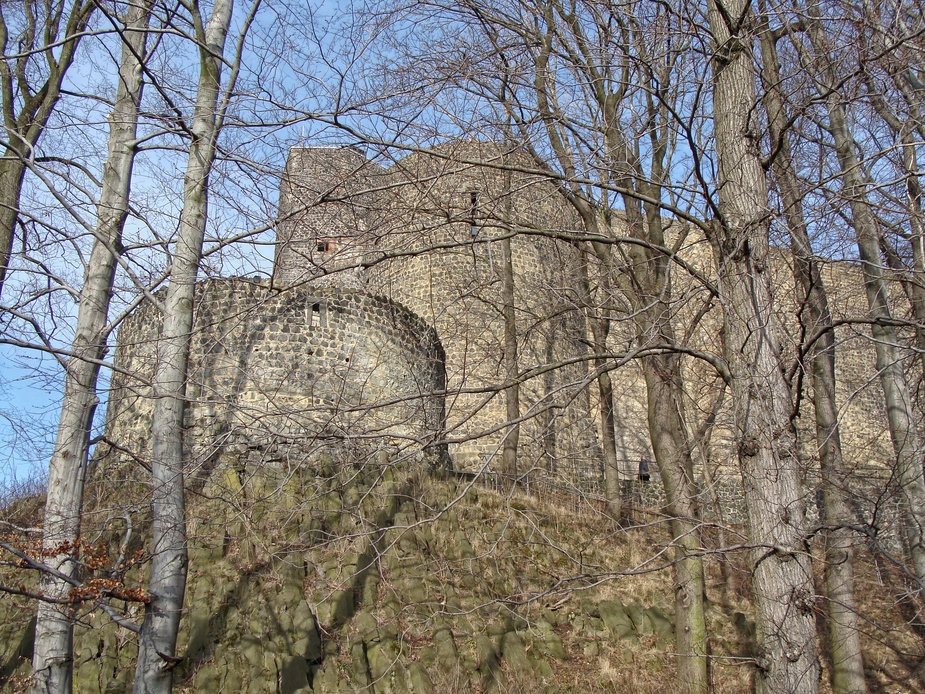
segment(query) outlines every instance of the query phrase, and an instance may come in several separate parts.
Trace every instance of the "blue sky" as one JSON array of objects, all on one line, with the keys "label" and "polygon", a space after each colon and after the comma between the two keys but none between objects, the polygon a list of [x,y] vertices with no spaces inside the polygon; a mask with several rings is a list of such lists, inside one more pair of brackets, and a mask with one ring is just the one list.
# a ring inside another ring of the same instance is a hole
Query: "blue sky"
[{"label": "blue sky", "polygon": [[[48,377],[49,359],[4,345],[0,345],[0,395],[3,404],[0,408],[0,440],[2,447],[0,454],[0,490],[14,482],[19,482],[37,475],[45,475],[60,404],[60,383]],[[52,373],[59,373],[56,367]]]}]

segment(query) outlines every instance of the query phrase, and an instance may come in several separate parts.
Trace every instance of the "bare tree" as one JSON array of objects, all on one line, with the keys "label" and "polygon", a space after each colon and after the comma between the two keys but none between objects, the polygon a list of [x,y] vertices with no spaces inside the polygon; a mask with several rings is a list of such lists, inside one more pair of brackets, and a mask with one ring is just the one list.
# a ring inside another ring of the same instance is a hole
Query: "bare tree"
[{"label": "bare tree", "polygon": [[795,433],[790,417],[791,400],[779,353],[780,330],[773,309],[770,279],[768,190],[757,146],[759,140],[755,110],[757,103],[752,52],[751,11],[749,2],[714,0],[709,3],[708,16],[713,42],[713,119],[718,167],[718,211],[710,237],[719,276],[718,290],[725,317],[725,356],[731,375],[730,389],[735,416],[735,440],[745,493],[752,549],[753,581],[758,613],[759,656],[758,663],[759,690],[770,693],[816,692],[820,673],[812,608],[814,593],[810,558],[804,548],[806,534],[804,496],[797,456]]},{"label": "bare tree", "polygon": [[[491,104],[498,114],[497,126],[531,155],[535,169],[553,177],[579,217],[584,233],[578,234],[591,262],[583,262],[575,281],[588,318],[597,385],[606,495],[611,513],[619,517],[622,492],[617,447],[611,328],[619,313],[626,313],[639,353],[653,352],[639,360],[648,392],[648,430],[666,493],[677,557],[676,571],[677,645],[681,678],[686,691],[707,691],[703,564],[699,556],[698,498],[685,413],[683,381],[672,320],[673,304],[671,273],[676,268],[662,216],[663,186],[668,176],[676,93],[671,86],[673,71],[685,44],[677,39],[670,15],[640,2],[623,9],[595,3],[546,2],[537,7],[469,3],[445,10],[450,17],[464,17],[474,37],[461,55],[442,68],[454,85]],[[618,198],[624,210],[614,210]]]},{"label": "bare tree", "polygon": [[[512,383],[505,391],[506,414],[508,421],[512,423],[510,430],[505,435],[502,454],[504,471],[516,479],[518,472],[518,450],[520,434],[520,386],[517,380],[519,368],[515,295],[515,278],[513,266],[513,256],[510,237],[502,239],[502,310],[504,325],[504,361],[505,377]],[[512,201],[510,192],[512,186],[510,174],[506,174],[505,187],[508,193],[504,202],[504,215],[510,223]]]},{"label": "bare tree", "polygon": [[[666,562],[658,568],[672,572],[679,688],[697,693],[709,690],[704,564],[714,551],[712,529],[703,531],[694,447],[708,441],[724,400],[714,381],[694,386],[689,373],[706,363],[730,391],[734,453],[744,482],[750,556],[759,622],[758,681],[761,692],[813,692],[819,685],[810,543],[816,532],[804,518],[806,497],[793,422],[798,418],[785,370],[788,349],[779,315],[781,289],[770,286],[775,252],[769,248],[773,196],[764,177],[770,168],[789,232],[805,343],[805,366],[812,378],[817,440],[825,493],[824,519],[834,687],[839,691],[860,691],[865,684],[852,583],[850,517],[837,410],[833,325],[807,220],[813,218],[799,167],[801,107],[782,92],[775,44],[808,26],[801,19],[782,29],[757,21],[747,0],[717,0],[708,7],[641,2],[622,4],[549,0],[538,5],[504,4],[429,5],[423,10],[452,25],[455,41],[427,52],[428,88],[451,104],[477,103],[443,115],[438,98],[419,94],[419,72],[403,71],[385,95],[356,94],[346,81],[337,82],[339,127],[354,113],[345,103],[356,96],[359,126],[342,130],[358,136],[372,117],[377,131],[362,139],[384,157],[404,147],[418,163],[398,162],[390,172],[352,151],[349,165],[293,204],[313,212],[341,204],[360,225],[304,247],[296,262],[314,263],[318,253],[342,252],[332,268],[312,266],[332,281],[400,261],[429,263],[448,247],[467,263],[460,282],[476,310],[458,314],[470,359],[486,371],[447,392],[487,402],[495,421],[459,435],[493,442],[483,459],[501,459],[504,473],[525,472],[557,415],[542,392],[547,375],[574,367],[587,378],[575,378],[559,391],[595,404],[600,422],[587,449],[602,459],[610,514],[620,515],[620,410],[625,374],[632,373],[640,404],[635,435],[652,446],[665,496]],[[167,691],[179,659],[175,638],[186,590],[186,511],[191,437],[210,434],[182,427],[209,379],[197,380],[194,288],[203,271],[203,245],[221,133],[241,63],[224,45],[235,8],[231,0],[219,0],[206,20],[199,5],[189,6],[201,71],[193,121],[170,115],[176,134],[191,136],[181,217],[166,296],[153,297],[143,316],[162,315],[154,390],[151,586],[136,674],[137,691]],[[537,310],[524,299],[522,251],[537,237],[584,260],[557,290],[572,302],[562,312]],[[566,224],[514,211],[513,179],[538,186],[565,211]],[[487,132],[497,144],[465,142],[461,159],[446,151],[428,152],[422,133],[436,136],[441,115],[450,119],[449,131]],[[79,480],[49,494],[49,539],[62,516],[79,519]],[[84,405],[68,430],[85,436],[92,415],[92,385],[82,379]],[[535,334],[583,343],[560,361],[556,349],[539,350]],[[401,213],[382,205],[382,226],[364,224],[375,216],[366,203],[407,194]],[[703,233],[711,243],[714,261],[684,256]],[[56,467],[73,476],[82,473],[86,446]],[[480,177],[481,204],[493,209],[470,212],[468,184]],[[414,104],[419,121],[385,112],[393,101]],[[269,405],[296,419],[313,406],[269,401]],[[715,313],[698,326],[714,302],[722,307],[725,329],[713,331]],[[495,264],[476,290],[468,285],[483,261]],[[413,288],[434,304],[435,287],[424,280]],[[385,122],[397,123],[398,147],[383,134]],[[66,602],[68,582],[52,575],[60,600]],[[434,228],[461,232],[464,239],[426,234]],[[79,363],[100,363],[104,353],[87,351]],[[149,74],[166,103],[172,88]],[[703,406],[703,424],[695,434],[693,409]],[[55,562],[75,564],[75,552],[63,550]],[[112,232],[109,253],[118,260],[118,235]],[[687,78],[712,70],[712,83]],[[307,323],[323,320],[309,304]],[[404,235],[387,239],[398,219]],[[277,105],[288,97],[274,92],[266,100]],[[700,352],[690,347],[692,339],[710,343]],[[549,378],[548,394],[565,379]],[[104,310],[98,334],[109,332]],[[569,312],[567,329],[554,321]],[[704,464],[722,448],[702,453]],[[623,574],[607,569],[601,581]],[[406,181],[394,172],[407,164]],[[67,538],[80,536],[73,521]],[[760,159],[768,141],[772,157]],[[170,249],[166,235],[154,243]],[[65,548],[68,538],[45,549]],[[765,117],[769,138],[759,134]]]},{"label": "bare tree", "polygon": [[798,303],[803,331],[810,341],[806,364],[811,378],[816,428],[816,441],[822,474],[826,531],[825,538],[825,574],[831,647],[832,688],[837,692],[862,692],[866,689],[854,584],[854,544],[851,531],[852,511],[847,497],[848,481],[842,454],[838,410],[836,398],[835,337],[826,288],[810,240],[804,215],[801,190],[792,159],[789,126],[790,116],[783,97],[775,33],[766,17],[760,37],[765,104],[773,153],[772,166],[790,236]]},{"label": "bare tree", "polygon": [[[190,128],[191,141],[184,183],[183,205],[163,310],[163,324],[157,346],[157,365],[152,385],[155,402],[151,433],[152,461],[152,557],[149,586],[151,601],[147,606],[140,634],[134,691],[148,693],[171,691],[176,643],[185,590],[188,558],[186,540],[183,426],[188,355],[193,316],[193,295],[202,252],[208,209],[209,174],[216,156],[217,143],[241,65],[241,52],[245,37],[260,5],[257,0],[248,9],[235,51],[230,58],[226,56],[225,45],[234,7],[234,0],[220,0],[213,5],[208,21],[202,16],[199,2],[189,5],[199,57],[200,74],[194,112]],[[231,71],[223,88],[222,73],[225,63],[231,63]]]},{"label": "bare tree", "polygon": [[828,117],[827,129],[840,166],[845,195],[849,203],[865,285],[876,352],[877,367],[884,395],[887,417],[896,458],[897,472],[904,518],[902,523],[904,538],[918,583],[918,593],[925,591],[925,481],[921,461],[922,452],[897,334],[893,318],[880,250],[880,236],[875,218],[867,197],[867,187],[855,142],[848,123],[848,114],[840,92],[837,73],[831,59],[831,45],[822,23],[823,17],[818,2],[807,5],[807,37],[812,49],[812,54],[803,53],[806,66],[812,70],[820,95],[825,101]]},{"label": "bare tree", "polygon": [[42,574],[42,594],[54,602],[39,602],[33,662],[35,692],[71,692],[72,664],[73,605],[68,598],[72,585],[65,579],[77,577],[84,480],[94,413],[98,402],[96,387],[100,366],[105,355],[110,328],[107,319],[123,229],[129,210],[129,196],[143,83],[142,71],[152,2],[128,5],[121,34],[124,39],[116,98],[110,118],[109,154],[105,163],[93,246],[81,291],[76,330],[66,370],[63,400],[56,445],[50,465],[43,533],[43,552],[48,557],[45,561],[53,571]]},{"label": "bare tree", "polygon": [[2,108],[5,138],[3,156],[0,160],[0,292],[3,287],[7,273],[19,211],[20,195],[28,162],[35,158],[35,148],[59,100],[66,74],[73,62],[96,6],[93,2],[77,0],[71,4],[66,2],[38,3],[27,2],[14,5],[4,5],[0,11],[0,43],[4,58],[0,63],[0,104]]}]

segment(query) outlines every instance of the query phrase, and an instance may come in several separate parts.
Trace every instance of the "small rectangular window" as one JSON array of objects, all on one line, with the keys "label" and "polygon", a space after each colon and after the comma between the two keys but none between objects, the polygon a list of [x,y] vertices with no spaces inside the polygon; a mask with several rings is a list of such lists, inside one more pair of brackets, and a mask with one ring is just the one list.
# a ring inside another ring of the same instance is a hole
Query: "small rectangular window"
[{"label": "small rectangular window", "polygon": [[478,228],[476,222],[478,214],[478,191],[470,191],[469,210],[470,234],[474,239],[478,234]]},{"label": "small rectangular window", "polygon": [[325,253],[329,252],[331,248],[331,243],[325,239],[321,239],[317,241],[316,249],[319,253]]}]

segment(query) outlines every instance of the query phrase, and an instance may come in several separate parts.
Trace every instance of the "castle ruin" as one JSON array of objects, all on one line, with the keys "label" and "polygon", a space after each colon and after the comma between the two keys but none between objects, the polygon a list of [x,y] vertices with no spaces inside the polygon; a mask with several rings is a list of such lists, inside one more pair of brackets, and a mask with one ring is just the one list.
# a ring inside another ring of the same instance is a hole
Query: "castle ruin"
[{"label": "castle ruin", "polygon": [[[454,142],[412,153],[385,168],[351,147],[293,147],[281,185],[274,270],[271,280],[207,280],[199,287],[191,355],[187,443],[194,468],[230,446],[276,459],[333,440],[376,441],[428,451],[430,457],[471,473],[500,471],[505,439],[513,434],[508,400],[513,382],[518,383],[518,476],[551,479],[584,491],[600,489],[602,470],[601,440],[585,310],[599,271],[572,240],[580,222],[552,183],[536,173],[519,153],[492,143]],[[839,380],[846,457],[857,478],[880,490],[891,453],[869,339],[861,327],[840,329]],[[697,428],[712,420],[712,438],[695,453],[714,500],[737,500],[738,484],[725,404],[714,408],[720,380],[702,361],[685,361],[690,422]],[[634,479],[639,458],[648,453],[645,387],[631,358],[614,370],[622,478]],[[117,375],[108,416],[108,438],[143,457],[151,407],[143,381]],[[718,352],[721,318],[706,292],[684,276],[674,282],[678,320],[690,326],[684,339],[690,348]],[[116,362],[123,373],[152,373],[158,322],[150,305],[130,316],[120,333]],[[827,268],[836,318],[865,315],[857,269],[834,263]],[[617,318],[607,344],[614,354],[631,354],[637,339],[630,320]],[[677,232],[680,252],[692,266],[709,271],[709,252],[700,239]],[[795,412],[809,460],[813,460],[810,406]],[[786,253],[777,252],[778,291],[783,298],[792,294]],[[653,500],[659,495],[658,475],[653,473]]]}]

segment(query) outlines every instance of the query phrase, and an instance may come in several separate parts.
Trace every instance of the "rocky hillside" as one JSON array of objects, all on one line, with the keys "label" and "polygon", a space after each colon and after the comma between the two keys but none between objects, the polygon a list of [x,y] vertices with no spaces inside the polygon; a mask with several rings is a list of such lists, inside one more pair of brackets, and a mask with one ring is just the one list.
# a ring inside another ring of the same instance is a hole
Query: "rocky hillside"
[{"label": "rocky hillside", "polygon": [[[482,488],[470,480],[425,471],[417,460],[400,460],[396,453],[339,449],[311,455],[295,466],[283,456],[267,462],[265,452],[224,456],[194,480],[190,503],[190,578],[176,679],[180,691],[199,692],[544,692],[671,692],[674,675],[672,624],[673,596],[666,531],[657,515],[636,514],[641,526],[626,530],[570,496],[531,496]],[[713,680],[719,693],[748,691],[753,640],[746,578],[734,556],[712,563],[710,617]],[[119,692],[130,689],[135,649],[132,635],[88,601],[76,638],[76,691]],[[144,489],[111,472],[95,485],[91,522],[113,556],[133,550],[124,541],[131,521],[131,546],[144,534],[143,505],[129,500]],[[29,605],[4,598],[0,623],[0,674],[11,691],[23,685],[31,642],[28,623]],[[909,676],[922,643],[905,628],[890,633],[890,648],[872,647],[871,678],[880,688],[920,686]],[[138,620],[141,605],[114,601],[113,606]],[[125,585],[143,585],[139,567],[125,573]],[[900,624],[901,616],[882,614]]]}]

